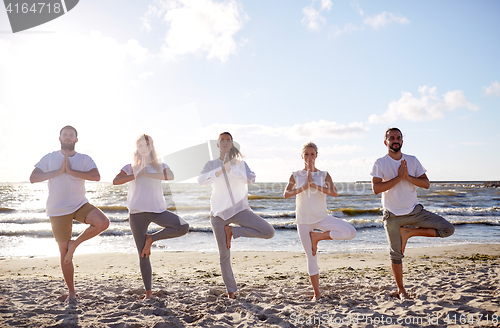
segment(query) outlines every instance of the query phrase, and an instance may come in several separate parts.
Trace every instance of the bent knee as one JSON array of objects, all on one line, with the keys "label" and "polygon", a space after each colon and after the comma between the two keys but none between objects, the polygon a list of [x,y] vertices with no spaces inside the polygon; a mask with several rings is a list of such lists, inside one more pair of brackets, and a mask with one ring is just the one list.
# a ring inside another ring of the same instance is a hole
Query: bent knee
[{"label": "bent knee", "polygon": [[102,231],[106,230],[109,226],[110,224],[110,220],[106,217],[105,217],[100,220],[99,220],[94,224],[98,229]]},{"label": "bent knee", "polygon": [[270,225],[270,229],[267,230],[263,237],[265,239],[270,239],[274,237],[275,233],[275,229],[271,226]]},{"label": "bent knee", "polygon": [[186,223],[186,224],[181,225],[178,229],[179,235],[177,236],[181,236],[187,234],[189,230],[189,224]]},{"label": "bent knee", "polygon": [[346,240],[351,240],[355,238],[357,234],[357,232],[355,228],[352,228],[352,231],[350,228],[349,232],[348,236],[347,234]]},{"label": "bent knee", "polygon": [[446,228],[442,229],[437,231],[438,236],[443,238],[451,236],[455,231],[455,229],[454,225],[450,223]]}]

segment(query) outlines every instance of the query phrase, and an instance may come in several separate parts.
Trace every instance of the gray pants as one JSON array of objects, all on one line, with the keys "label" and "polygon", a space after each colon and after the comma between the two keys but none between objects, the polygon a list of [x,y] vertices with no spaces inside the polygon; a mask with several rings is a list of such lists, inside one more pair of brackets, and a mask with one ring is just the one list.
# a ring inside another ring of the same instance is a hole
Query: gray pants
[{"label": "gray pants", "polygon": [[232,223],[238,225],[232,227],[233,238],[235,239],[240,237],[259,238],[269,239],[273,237],[275,232],[273,227],[266,221],[250,210],[245,210],[236,214],[226,221],[216,216],[211,216],[211,223],[218,247],[220,259],[220,264],[222,277],[227,289],[228,293],[235,292],[237,291],[236,283],[231,266],[230,251],[227,249],[226,238],[224,227]]},{"label": "gray pants", "polygon": [[148,227],[152,222],[165,228],[152,234],[152,240],[154,241],[182,236],[188,232],[189,228],[189,224],[177,215],[169,211],[165,211],[161,213],[153,213],[147,212],[132,214],[131,213],[129,221],[140,259],[140,268],[143,281],[146,290],[152,290],[152,269],[151,267],[150,258],[140,257],[146,241],[146,235],[148,231]]},{"label": "gray pants", "polygon": [[431,228],[435,229],[437,237],[447,237],[452,235],[455,229],[453,225],[442,217],[423,209],[422,205],[418,204],[410,214],[398,216],[384,209],[383,215],[384,225],[390,246],[390,252],[391,262],[395,264],[401,264],[403,257],[400,231],[400,227],[408,226],[422,228]]}]

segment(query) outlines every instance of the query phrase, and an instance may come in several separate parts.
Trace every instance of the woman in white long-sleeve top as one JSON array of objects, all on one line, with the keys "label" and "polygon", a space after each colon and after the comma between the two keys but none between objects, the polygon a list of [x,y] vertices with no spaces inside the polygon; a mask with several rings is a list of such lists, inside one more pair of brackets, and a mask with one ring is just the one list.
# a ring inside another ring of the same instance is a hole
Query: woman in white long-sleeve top
[{"label": "woman in white long-sleeve top", "polygon": [[212,188],[211,205],[211,224],[218,245],[222,277],[228,293],[228,298],[235,298],[237,288],[230,262],[230,255],[231,239],[240,237],[261,238],[268,239],[273,237],[275,232],[273,227],[266,221],[252,211],[248,203],[248,183],[255,183],[255,173],[251,171],[247,164],[243,161],[241,153],[233,145],[233,140],[230,132],[224,132],[219,135],[218,144],[220,152],[220,158],[207,162],[198,179],[199,185],[211,184]]},{"label": "woman in white long-sleeve top", "polygon": [[[356,231],[353,226],[341,219],[328,215],[326,203],[326,195],[337,197],[338,193],[328,172],[319,170],[315,166],[315,160],[318,155],[318,148],[314,143],[310,142],[304,145],[302,151],[302,158],[304,161],[304,169],[293,172],[285,189],[284,194],[285,199],[296,196],[296,217],[298,234],[306,254],[310,279],[314,292],[313,300],[318,300],[321,296],[319,288],[319,271],[316,254],[317,250],[317,245],[319,241],[328,239],[339,240],[348,240],[353,239],[356,235]],[[313,229],[318,229],[323,232],[317,232]]]}]

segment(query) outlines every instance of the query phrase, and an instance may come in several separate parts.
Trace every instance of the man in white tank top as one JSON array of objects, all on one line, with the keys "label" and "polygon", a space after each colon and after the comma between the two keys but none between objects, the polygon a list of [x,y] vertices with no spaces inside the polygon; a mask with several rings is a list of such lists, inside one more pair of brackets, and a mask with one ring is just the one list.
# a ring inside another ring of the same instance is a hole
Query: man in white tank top
[{"label": "man in white tank top", "polygon": [[427,189],[430,187],[430,182],[425,173],[426,171],[416,157],[402,153],[403,136],[400,130],[396,128],[391,128],[386,131],[384,143],[388,149],[388,154],[378,159],[373,166],[371,173],[373,190],[375,194],[382,193],[382,203],[384,210],[383,219],[390,247],[391,267],[398,289],[398,295],[402,300],[410,299],[403,286],[402,263],[406,244],[408,239],[415,236],[434,237],[448,237],[454,233],[454,226],[442,217],[427,211],[418,203],[416,190],[416,186]]}]

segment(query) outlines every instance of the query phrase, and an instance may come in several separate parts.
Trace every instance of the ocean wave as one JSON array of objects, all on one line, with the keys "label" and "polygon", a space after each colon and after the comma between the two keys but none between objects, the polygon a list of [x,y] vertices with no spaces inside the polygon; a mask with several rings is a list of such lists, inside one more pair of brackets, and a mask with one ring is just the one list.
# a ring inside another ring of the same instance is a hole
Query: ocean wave
[{"label": "ocean wave", "polygon": [[0,213],[4,213],[11,212],[15,211],[15,209],[0,207]]},{"label": "ocean wave", "polygon": [[257,214],[263,218],[273,218],[277,219],[282,218],[295,218],[295,211],[286,211],[284,212],[270,213],[260,212],[256,212]]},{"label": "ocean wave", "polygon": [[467,193],[463,191],[451,190],[436,190],[426,194],[419,195],[419,197],[424,198],[432,198],[451,197],[467,197]]},{"label": "ocean wave", "polygon": [[125,206],[115,205],[99,205],[101,206],[96,206],[104,212],[127,212],[128,210],[129,209]]},{"label": "ocean wave", "polygon": [[345,208],[339,208],[335,209],[329,210],[330,213],[341,212],[346,215],[348,216],[369,215],[382,215],[382,209],[380,208],[365,209]]},{"label": "ocean wave", "polygon": [[249,200],[269,199],[278,199],[282,200],[285,198],[282,196],[277,196],[259,195],[255,195],[249,194],[248,197]]},{"label": "ocean wave", "polygon": [[209,205],[207,206],[171,206],[167,208],[167,210],[171,211],[182,210],[180,211],[198,210],[210,210],[210,206]]},{"label": "ocean wave", "polygon": [[0,223],[7,224],[25,224],[42,223],[46,223],[50,222],[48,217],[46,218],[21,218],[23,219],[17,218],[0,218]]},{"label": "ocean wave", "polygon": [[476,219],[478,220],[465,221],[459,220],[455,220],[451,221],[452,224],[456,226],[463,225],[469,225],[469,224],[473,225],[480,224],[492,226],[500,226],[500,220],[490,219]]},{"label": "ocean wave", "polygon": [[485,207],[487,208],[479,207],[473,207],[451,208],[442,208],[434,209],[431,211],[437,213],[440,215],[447,215],[470,216],[500,216],[500,207],[496,206],[491,207]]}]

